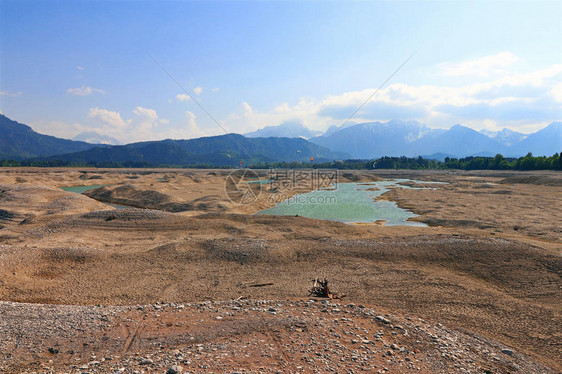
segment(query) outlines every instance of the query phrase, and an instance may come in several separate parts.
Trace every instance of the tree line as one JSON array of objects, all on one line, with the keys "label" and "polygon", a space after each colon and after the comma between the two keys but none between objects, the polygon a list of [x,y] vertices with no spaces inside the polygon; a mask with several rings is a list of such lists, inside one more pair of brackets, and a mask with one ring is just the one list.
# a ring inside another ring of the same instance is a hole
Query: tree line
[{"label": "tree line", "polygon": [[315,163],[289,162],[265,163],[261,163],[257,165],[252,165],[251,168],[330,168],[346,170],[383,169],[449,169],[472,170],[562,170],[562,158],[558,152],[549,157],[543,156],[534,156],[529,152],[527,155],[519,158],[507,158],[498,153],[495,157],[479,157],[471,156],[463,158],[454,158],[446,157],[444,161],[426,159],[420,156],[412,158],[406,157],[384,157],[374,160],[343,160],[331,162]]},{"label": "tree line", "polygon": [[[449,169],[472,170],[562,170],[562,158],[558,152],[549,157],[543,156],[533,156],[531,152],[526,155],[519,158],[507,158],[499,154],[494,157],[484,157],[446,158],[442,161],[426,159],[421,156],[412,158],[406,157],[384,157],[374,160],[358,160],[354,159],[315,163],[316,162],[268,162],[242,166],[255,169],[285,168],[289,169],[310,168],[329,168],[345,170],[384,169]],[[233,167],[218,166],[210,164],[184,165],[158,165],[145,162],[77,162],[54,160],[43,161],[39,160],[0,160],[0,167],[86,167],[109,168],[151,168],[155,167],[166,168],[199,168],[220,169]]]}]

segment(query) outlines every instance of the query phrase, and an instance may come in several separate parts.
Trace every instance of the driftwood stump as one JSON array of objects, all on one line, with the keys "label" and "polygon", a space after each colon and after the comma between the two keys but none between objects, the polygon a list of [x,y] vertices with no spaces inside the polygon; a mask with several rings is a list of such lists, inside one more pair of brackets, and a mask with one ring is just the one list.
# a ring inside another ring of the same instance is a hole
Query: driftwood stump
[{"label": "driftwood stump", "polygon": [[331,292],[328,286],[328,280],[325,278],[323,281],[319,279],[314,279],[313,281],[314,283],[312,288],[309,292],[309,296],[313,296],[318,297],[334,299],[342,299],[345,295],[340,296],[336,294]]}]

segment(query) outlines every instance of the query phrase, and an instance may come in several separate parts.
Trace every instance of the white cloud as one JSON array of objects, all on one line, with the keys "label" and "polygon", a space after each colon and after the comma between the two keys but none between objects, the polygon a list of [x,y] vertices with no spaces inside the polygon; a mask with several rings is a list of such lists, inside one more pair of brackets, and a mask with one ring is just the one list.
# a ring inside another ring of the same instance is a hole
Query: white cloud
[{"label": "white cloud", "polygon": [[171,124],[168,119],[160,118],[155,109],[138,106],[133,109],[131,118],[122,118],[120,112],[97,108],[90,108],[87,120],[83,123],[69,123],[58,121],[40,121],[29,124],[33,129],[41,133],[71,139],[82,132],[95,132],[102,135],[110,136],[117,139],[123,144],[141,141],[172,139],[185,139],[216,135],[222,133],[218,128],[203,129],[197,123],[195,114],[186,110],[184,119]]},{"label": "white cloud", "polygon": [[[392,119],[417,120],[433,127],[447,128],[456,123],[460,123],[480,130],[483,125],[490,128],[505,127],[527,131],[536,131],[552,121],[562,119],[562,64],[555,64],[535,71],[515,73],[504,71],[487,80],[459,85],[411,85],[403,83],[394,83],[381,90],[352,118],[352,122],[383,121]],[[269,125],[275,125],[288,121],[297,121],[314,130],[324,130],[333,125],[339,125],[346,119],[375,92],[375,87],[357,91],[347,92],[318,99],[310,98],[301,98],[297,104],[282,103],[278,104],[270,110],[263,112],[251,107],[247,102],[242,103],[240,111],[231,115],[227,124],[228,128],[243,133]],[[516,61],[517,57],[509,52],[496,54],[494,58],[457,64],[464,67],[465,71],[478,67],[489,73],[504,65],[494,62],[502,58],[506,61]]]},{"label": "white cloud", "polygon": [[557,84],[552,87],[551,92],[555,98],[556,101],[562,103],[562,82]]},{"label": "white cloud", "polygon": [[287,103],[283,103],[275,107],[272,111],[264,112],[258,111],[247,102],[243,102],[240,107],[240,112],[231,114],[228,118],[227,127],[230,131],[243,133],[255,130],[268,125],[276,125],[288,121],[297,121],[312,129],[321,129],[326,128],[335,121],[331,118],[319,115],[320,107],[319,102],[313,99],[307,98],[301,98],[298,104],[292,106]]},{"label": "white cloud", "polygon": [[130,129],[128,132],[129,136],[136,140],[149,140],[164,139],[167,135],[164,135],[167,129],[162,127],[162,125],[168,125],[170,120],[159,118],[156,110],[149,108],[145,108],[141,106],[137,106],[132,112],[137,116],[130,121]]},{"label": "white cloud", "polygon": [[221,89],[219,88],[214,88],[210,90],[213,92],[217,92]]},{"label": "white cloud", "polygon": [[123,120],[119,112],[111,111],[105,109],[101,109],[97,107],[93,108],[89,108],[88,117],[99,120],[103,123],[113,126],[117,128],[125,128],[130,124],[130,120],[128,121]]},{"label": "white cloud", "polygon": [[88,130],[111,136],[118,139],[123,143],[129,143],[139,141],[170,139],[186,139],[212,135],[219,132],[214,129],[203,129],[198,126],[194,112],[187,111],[185,115],[185,120],[174,123],[170,123],[168,119],[160,118],[155,109],[138,106],[132,110],[133,117],[129,119],[123,119],[119,113],[103,109],[95,108],[90,109],[89,117],[97,119],[102,121],[92,125]]},{"label": "white cloud", "polygon": [[558,82],[562,80],[562,64],[554,64],[544,69],[535,71],[528,73],[523,74],[511,75],[504,77],[495,82],[497,84],[509,84],[518,86],[527,85],[531,85],[540,86],[551,83],[550,80],[557,80]]},{"label": "white cloud", "polygon": [[183,138],[195,138],[205,136],[206,134],[204,131],[199,128],[196,122],[196,118],[195,114],[189,111],[186,111],[187,129],[187,130]]},{"label": "white cloud", "polygon": [[156,129],[153,129],[150,139],[152,140],[161,139],[184,139],[199,138],[199,137],[215,135],[219,133],[217,129],[203,129],[198,126],[195,114],[189,111],[185,111],[185,120]]},{"label": "white cloud", "polygon": [[193,89],[193,90],[196,95],[200,95],[202,93],[203,89],[202,87],[198,86]]},{"label": "white cloud", "polygon": [[186,102],[191,100],[191,97],[189,95],[185,94],[178,94],[177,96],[176,94],[176,99],[181,102]]},{"label": "white cloud", "polygon": [[253,111],[251,107],[247,102],[243,102],[242,104],[244,112],[244,113],[251,114]]},{"label": "white cloud", "polygon": [[154,109],[145,108],[141,106],[137,106],[132,112],[138,116],[142,116],[152,121],[156,121],[158,119],[158,115]]},{"label": "white cloud", "polygon": [[22,93],[21,91],[14,93],[6,91],[0,91],[0,96],[3,96],[14,97],[22,95]]},{"label": "white cloud", "polygon": [[88,96],[94,93],[98,93],[105,94],[105,91],[100,89],[93,88],[88,86],[82,86],[78,88],[71,88],[67,89],[67,93],[77,96]]},{"label": "white cloud", "polygon": [[496,54],[458,63],[446,63],[440,64],[441,72],[442,75],[451,77],[460,76],[468,76],[489,77],[496,74],[504,72],[506,67],[507,67],[518,61],[518,57],[510,52],[501,52]]},{"label": "white cloud", "polygon": [[85,69],[81,66],[77,66],[77,68],[76,66],[77,70],[82,71]]}]

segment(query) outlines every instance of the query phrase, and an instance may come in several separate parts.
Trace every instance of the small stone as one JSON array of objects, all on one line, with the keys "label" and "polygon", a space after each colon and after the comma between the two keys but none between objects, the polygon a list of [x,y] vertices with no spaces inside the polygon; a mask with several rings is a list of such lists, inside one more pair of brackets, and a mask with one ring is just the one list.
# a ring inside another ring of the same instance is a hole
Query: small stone
[{"label": "small stone", "polygon": [[167,369],[167,374],[181,374],[183,372],[183,368],[182,367],[177,365],[174,365]]},{"label": "small stone", "polygon": [[501,352],[507,355],[512,356],[513,356],[514,352],[513,350],[509,349],[502,349]]},{"label": "small stone", "polygon": [[376,320],[381,322],[385,324],[389,324],[391,322],[383,316],[380,315],[375,317]]},{"label": "small stone", "polygon": [[153,360],[146,358],[144,359],[142,359],[139,364],[142,365],[149,365],[153,363]]}]

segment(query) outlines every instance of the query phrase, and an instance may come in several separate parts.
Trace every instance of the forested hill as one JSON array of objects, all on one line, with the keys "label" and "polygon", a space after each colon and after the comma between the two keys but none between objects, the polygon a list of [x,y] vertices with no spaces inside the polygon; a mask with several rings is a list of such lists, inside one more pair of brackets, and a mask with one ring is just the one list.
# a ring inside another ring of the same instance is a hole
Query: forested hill
[{"label": "forested hill", "polygon": [[74,141],[41,134],[36,132],[28,126],[12,120],[4,115],[0,115],[0,159],[23,159],[35,157],[44,157],[58,154],[75,152],[87,150],[96,147],[97,145],[79,141]]},{"label": "forested hill", "polygon": [[263,162],[277,162],[310,161],[311,158],[320,161],[334,160],[340,158],[345,158],[345,154],[333,152],[327,148],[309,142],[301,138],[249,138],[236,134],[224,135],[185,140],[168,140],[134,143],[128,145],[99,147],[85,151],[48,157],[44,160],[56,160],[79,163],[146,163],[154,166],[171,165],[191,165],[206,164],[214,166],[239,166],[240,162],[244,164]]}]

